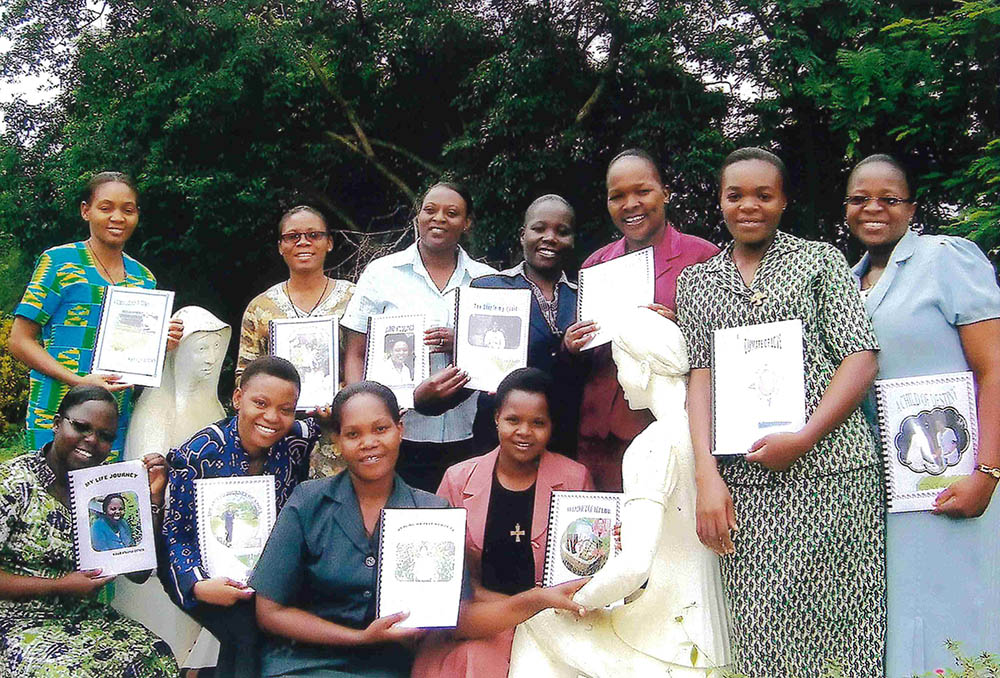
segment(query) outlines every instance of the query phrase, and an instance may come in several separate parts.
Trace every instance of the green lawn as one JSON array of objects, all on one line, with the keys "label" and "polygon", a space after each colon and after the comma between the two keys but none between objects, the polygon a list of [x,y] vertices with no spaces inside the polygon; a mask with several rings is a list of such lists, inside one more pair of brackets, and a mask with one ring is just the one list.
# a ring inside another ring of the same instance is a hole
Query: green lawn
[{"label": "green lawn", "polygon": [[23,432],[19,432],[14,435],[0,435],[0,463],[21,454],[25,453],[24,436]]}]

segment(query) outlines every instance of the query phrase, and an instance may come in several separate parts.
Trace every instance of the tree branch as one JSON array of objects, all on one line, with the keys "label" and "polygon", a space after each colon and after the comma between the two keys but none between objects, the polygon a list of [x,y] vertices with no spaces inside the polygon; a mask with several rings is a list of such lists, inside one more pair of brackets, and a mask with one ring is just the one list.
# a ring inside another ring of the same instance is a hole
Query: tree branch
[{"label": "tree branch", "polygon": [[372,138],[368,140],[373,146],[385,148],[400,154],[423,167],[433,174],[439,175],[444,173],[444,169],[425,160],[409,150],[389,142]]},{"label": "tree branch", "polygon": [[352,140],[339,134],[328,131],[324,133],[330,138],[342,144],[350,150],[363,158],[385,177],[399,188],[411,201],[415,201],[417,197],[415,192],[399,177],[376,159],[373,154],[366,153]]},{"label": "tree branch", "polygon": [[330,80],[313,54],[307,50],[304,58],[311,69],[318,78],[324,88],[337,102],[343,110],[360,143],[363,155],[369,158],[374,158],[374,152],[353,110],[348,102]]},{"label": "tree branch", "polygon": [[621,42],[616,32],[612,30],[611,38],[607,63],[601,70],[598,83],[590,96],[579,110],[575,118],[577,124],[581,123],[589,117],[604,91],[610,78],[617,66],[621,50]]}]

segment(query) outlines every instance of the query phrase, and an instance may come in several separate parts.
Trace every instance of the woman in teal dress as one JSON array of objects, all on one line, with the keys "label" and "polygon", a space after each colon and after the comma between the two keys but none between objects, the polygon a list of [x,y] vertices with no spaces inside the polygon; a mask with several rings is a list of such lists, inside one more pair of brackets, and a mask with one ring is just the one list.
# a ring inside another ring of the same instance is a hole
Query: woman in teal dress
[{"label": "woman in teal dress", "polygon": [[[36,452],[27,453],[0,465],[0,675],[22,678],[165,678],[179,674],[169,646],[146,629],[95,599],[95,595],[110,579],[97,570],[76,571],[67,472],[101,464],[110,452],[118,418],[115,398],[106,390],[91,384],[72,388],[61,403],[53,420],[53,441]],[[165,461],[161,455],[147,455],[143,460],[148,470],[154,517],[162,508],[166,474]]]},{"label": "woman in teal dress", "polygon": [[[978,468],[939,494],[934,511],[889,513],[886,528],[888,627],[887,631],[886,676],[900,678],[955,665],[945,641],[949,639],[961,642],[963,654],[974,657],[984,652],[1000,652],[1000,585],[996,578],[1000,547],[1000,506],[991,502],[1000,472],[1000,383],[1000,292],[992,264],[974,243],[955,236],[919,235],[908,227],[915,213],[913,188],[902,165],[888,155],[874,155],[858,163],[847,181],[846,220],[852,234],[866,247],[866,254],[854,268],[880,347],[878,379],[903,378],[972,370],[975,378],[979,426]],[[865,409],[874,411],[871,399]]]},{"label": "woman in teal dress", "polygon": [[130,524],[124,519],[125,509],[125,502],[123,497],[118,493],[106,495],[102,503],[103,511],[91,525],[92,542],[95,550],[104,551],[131,547],[135,545]]},{"label": "woman in teal dress", "polygon": [[[122,251],[138,224],[139,210],[137,189],[129,177],[119,172],[101,172],[90,180],[80,207],[82,219],[88,223],[90,236],[87,240],[50,248],[40,255],[30,282],[17,309],[9,340],[10,353],[31,368],[29,398],[26,420],[28,449],[38,449],[52,440],[52,428],[57,407],[71,386],[82,384],[100,385],[115,393],[119,409],[118,432],[112,448],[112,461],[120,457],[132,407],[132,388],[113,375],[89,374],[104,295],[108,286],[155,288],[156,281],[150,270]],[[181,321],[171,321],[167,350],[171,350],[178,344],[183,328]]]}]

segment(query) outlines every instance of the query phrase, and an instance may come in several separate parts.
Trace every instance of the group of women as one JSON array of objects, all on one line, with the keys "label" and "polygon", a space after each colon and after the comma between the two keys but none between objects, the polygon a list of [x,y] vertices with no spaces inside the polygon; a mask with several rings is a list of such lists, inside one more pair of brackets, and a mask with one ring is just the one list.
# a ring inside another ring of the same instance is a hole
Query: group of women
[{"label": "group of women", "polygon": [[[216,676],[506,676],[514,626],[546,607],[588,613],[572,596],[582,583],[538,588],[552,490],[621,490],[621,455],[653,417],[626,404],[609,347],[582,351],[598,327],[575,319],[577,290],[567,273],[574,247],[575,212],[565,198],[546,194],[529,205],[520,234],[523,262],[500,272],[469,257],[459,240],[474,224],[473,196],[461,186],[443,181],[425,192],[416,212],[417,243],[370,263],[355,285],[324,275],[331,234],[320,212],[295,207],[278,222],[278,247],[290,277],[254,298],[243,317],[233,417],[206,428],[168,456],[146,458],[154,512],[163,514],[160,578],[174,602],[217,635],[222,645]],[[846,180],[845,221],[867,252],[852,272],[833,245],[807,241],[779,229],[787,201],[788,175],[779,157],[752,147],[728,155],[719,173],[719,205],[732,241],[723,249],[676,229],[664,216],[669,193],[654,157],[632,148],[610,160],[606,177],[608,213],[623,237],[587,257],[584,267],[652,246],[655,278],[654,311],[677,322],[686,340],[691,367],[687,405],[695,457],[698,539],[721,557],[735,671],[749,676],[819,676],[831,660],[852,676],[910,676],[950,664],[945,639],[960,639],[969,653],[989,652],[1000,634],[1000,589],[988,583],[1000,549],[1000,510],[989,503],[1000,473],[1000,293],[990,261],[970,242],[955,237],[920,235],[909,227],[916,211],[914,187],[903,167],[889,156],[871,156],[857,165]],[[92,181],[80,208],[91,237],[44,252],[17,311],[9,349],[33,369],[27,427],[34,451],[0,466],[0,666],[13,675],[167,676],[178,670],[162,641],[92,597],[107,578],[74,570],[66,481],[67,470],[98,464],[120,450],[132,393],[118,378],[88,374],[98,307],[108,285],[153,286],[152,274],[122,251],[138,220],[138,192],[125,175],[103,172]],[[978,469],[940,494],[934,512],[886,514],[884,478],[876,434],[864,416],[873,379],[967,370],[975,375],[980,424]],[[803,320],[807,424],[798,432],[766,435],[741,457],[721,461],[711,454],[711,335],[717,329],[795,318]],[[448,505],[466,507],[468,577],[456,631],[432,634],[398,627],[405,614],[374,618],[375,569],[381,508]],[[249,586],[206,576],[194,536],[193,483],[196,478],[264,474],[276,476],[279,517]],[[527,368],[511,373],[494,394],[469,391],[468,376],[452,364],[452,291],[465,285],[532,290]],[[333,314],[341,319],[345,389],[310,418],[295,420],[299,378],[289,363],[266,355],[269,319]],[[369,317],[393,311],[421,312],[431,321],[423,339],[432,354],[432,374],[415,391],[415,407],[401,414],[391,390],[362,378]],[[317,467],[315,445],[325,430],[338,455]],[[171,346],[184,329],[172,324]]]}]

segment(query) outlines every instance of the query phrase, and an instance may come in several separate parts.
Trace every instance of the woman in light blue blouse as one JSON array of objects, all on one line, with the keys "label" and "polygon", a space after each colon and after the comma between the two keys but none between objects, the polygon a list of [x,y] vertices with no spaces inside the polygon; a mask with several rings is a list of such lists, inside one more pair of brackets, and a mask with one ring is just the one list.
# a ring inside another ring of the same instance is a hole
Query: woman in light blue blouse
[{"label": "woman in light blue blouse", "polygon": [[879,342],[879,380],[972,370],[977,388],[980,443],[976,470],[938,495],[933,512],[893,513],[887,519],[888,625],[886,675],[892,678],[923,673],[955,663],[944,642],[950,638],[961,642],[966,655],[1000,651],[1000,587],[996,575],[1000,552],[1000,506],[988,507],[1000,473],[1000,334],[1000,295],[993,267],[975,244],[959,237],[920,235],[908,228],[915,212],[912,186],[903,167],[890,156],[874,155],[860,161],[847,182],[846,221],[851,231],[868,251],[854,269]]},{"label": "woman in light blue blouse", "polygon": [[102,503],[102,515],[98,516],[91,528],[92,540],[94,549],[98,551],[105,551],[131,547],[135,545],[131,529],[125,518],[125,500],[120,494],[114,493],[106,496]]}]

